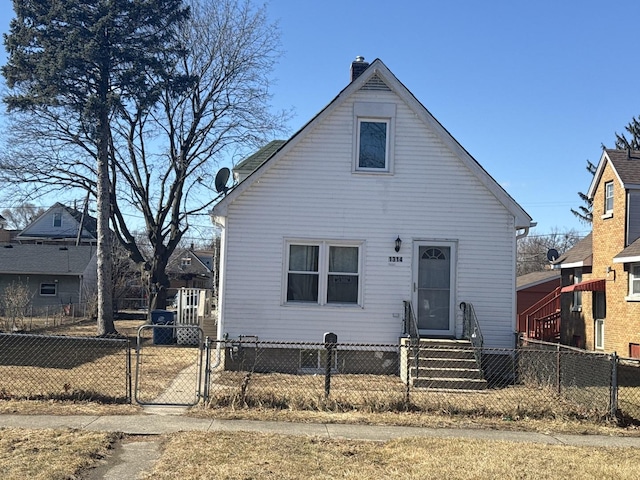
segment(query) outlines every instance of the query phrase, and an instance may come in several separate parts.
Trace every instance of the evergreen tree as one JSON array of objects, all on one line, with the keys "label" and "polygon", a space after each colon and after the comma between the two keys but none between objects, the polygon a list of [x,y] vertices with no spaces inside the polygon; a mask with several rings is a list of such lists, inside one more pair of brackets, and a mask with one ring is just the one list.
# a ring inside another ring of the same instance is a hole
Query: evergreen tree
[{"label": "evergreen tree", "polygon": [[166,78],[172,52],[180,51],[174,41],[177,26],[189,15],[180,0],[13,0],[15,18],[11,20],[9,34],[3,36],[9,59],[1,71],[11,92],[3,98],[10,112],[16,110],[37,116],[42,115],[57,119],[57,128],[64,133],[73,125],[90,140],[83,144],[85,155],[95,159],[95,169],[82,179],[86,187],[96,195],[98,207],[98,335],[115,334],[111,288],[111,236],[109,228],[112,194],[109,175],[112,143],[111,121],[122,112],[129,101],[148,111],[157,101],[160,94],[157,83],[149,83],[148,78]]},{"label": "evergreen tree", "polygon": [[[186,232],[203,218],[208,222],[210,209],[217,199],[214,180],[220,161],[243,156],[281,134],[289,112],[271,112],[269,89],[273,67],[280,54],[278,24],[269,23],[265,7],[254,9],[250,0],[185,0],[190,13],[185,21],[166,25],[166,31],[175,31],[178,48],[170,42],[162,52],[157,52],[156,44],[145,45],[143,57],[162,61],[157,65],[118,63],[113,59],[114,73],[139,82],[136,90],[116,82],[120,77],[114,76],[107,100],[110,106],[108,147],[109,161],[109,200],[111,227],[117,239],[137,265],[149,287],[150,309],[165,309],[169,279],[166,273],[167,263]],[[31,198],[44,192],[79,189],[94,191],[96,149],[94,124],[86,122],[79,109],[74,116],[59,114],[59,109],[50,106],[27,114],[18,111],[10,116],[10,140],[0,152],[0,179],[4,186],[3,193],[12,190]],[[104,4],[163,3],[158,0],[109,1]],[[121,47],[128,52],[141,50],[132,45]]]}]

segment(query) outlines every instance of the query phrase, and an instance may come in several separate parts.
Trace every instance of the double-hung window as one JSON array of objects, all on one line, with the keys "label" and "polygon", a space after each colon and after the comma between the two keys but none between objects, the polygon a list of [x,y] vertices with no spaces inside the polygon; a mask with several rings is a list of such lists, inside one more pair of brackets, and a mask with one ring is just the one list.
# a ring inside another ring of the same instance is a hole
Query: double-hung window
[{"label": "double-hung window", "polygon": [[53,213],[53,227],[61,227],[62,225],[62,213],[57,212],[59,213]]},{"label": "double-hung window", "polygon": [[605,198],[604,213],[609,214],[613,213],[614,199],[614,185],[613,181],[605,182]]},{"label": "double-hung window", "polygon": [[354,171],[366,173],[393,173],[393,152],[396,108],[395,104],[377,103],[355,103],[354,108],[354,126],[355,130],[354,141],[355,150]]},{"label": "double-hung window", "polygon": [[629,291],[627,299],[630,300],[640,300],[640,263],[634,263],[629,266]]},{"label": "double-hung window", "polygon": [[311,242],[301,242],[289,241],[286,247],[287,266],[286,271],[286,283],[285,303],[309,303],[323,305],[331,304],[344,305],[361,305],[361,243],[323,241]]}]

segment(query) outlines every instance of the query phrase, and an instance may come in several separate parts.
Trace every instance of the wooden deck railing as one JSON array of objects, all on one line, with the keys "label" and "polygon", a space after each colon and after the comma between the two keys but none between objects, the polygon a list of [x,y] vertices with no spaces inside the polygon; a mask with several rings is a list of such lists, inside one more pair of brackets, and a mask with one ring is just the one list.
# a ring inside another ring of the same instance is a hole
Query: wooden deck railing
[{"label": "wooden deck railing", "polygon": [[518,330],[525,333],[530,338],[553,342],[559,340],[560,335],[561,313],[561,287],[558,287],[552,292],[518,315]]}]

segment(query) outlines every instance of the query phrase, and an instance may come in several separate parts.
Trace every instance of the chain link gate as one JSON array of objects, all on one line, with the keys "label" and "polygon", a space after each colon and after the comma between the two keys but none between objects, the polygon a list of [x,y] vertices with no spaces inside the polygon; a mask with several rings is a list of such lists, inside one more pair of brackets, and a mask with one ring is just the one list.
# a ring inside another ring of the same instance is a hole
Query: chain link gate
[{"label": "chain link gate", "polygon": [[142,405],[183,406],[194,406],[203,398],[205,386],[203,367],[205,357],[206,343],[202,328],[196,325],[152,324],[139,327],[137,337],[134,397],[136,402]]}]

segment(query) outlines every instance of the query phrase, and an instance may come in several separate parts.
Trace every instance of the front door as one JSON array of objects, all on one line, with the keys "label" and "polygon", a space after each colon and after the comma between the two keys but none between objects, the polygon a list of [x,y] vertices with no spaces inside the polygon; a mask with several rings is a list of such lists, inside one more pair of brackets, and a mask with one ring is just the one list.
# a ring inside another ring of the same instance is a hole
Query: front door
[{"label": "front door", "polygon": [[454,296],[455,276],[455,242],[416,242],[414,246],[413,279],[413,300],[418,321],[418,328],[421,335],[449,337],[454,336],[454,310],[455,300]]}]

